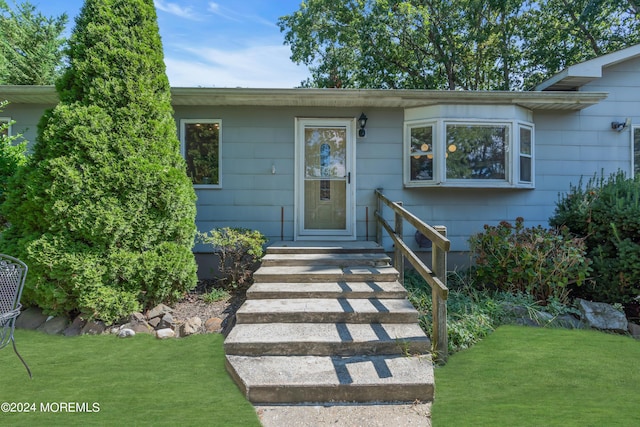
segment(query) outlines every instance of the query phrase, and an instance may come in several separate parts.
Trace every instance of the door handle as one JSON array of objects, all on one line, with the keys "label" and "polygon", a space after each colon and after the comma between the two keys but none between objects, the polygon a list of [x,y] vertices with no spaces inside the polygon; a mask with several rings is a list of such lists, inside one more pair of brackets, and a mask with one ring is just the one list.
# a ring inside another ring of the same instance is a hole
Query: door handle
[{"label": "door handle", "polygon": [[350,184],[351,182],[351,174],[352,173],[348,172],[347,177],[347,183]]}]

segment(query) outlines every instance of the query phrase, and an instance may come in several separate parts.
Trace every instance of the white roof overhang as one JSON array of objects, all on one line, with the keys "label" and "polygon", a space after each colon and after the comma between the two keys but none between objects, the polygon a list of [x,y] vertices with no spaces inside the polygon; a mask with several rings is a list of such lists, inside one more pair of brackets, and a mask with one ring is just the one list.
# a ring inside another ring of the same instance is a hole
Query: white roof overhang
[{"label": "white roof overhang", "polygon": [[[173,106],[253,106],[276,107],[352,107],[407,108],[444,104],[503,105],[516,105],[533,110],[579,110],[599,102],[608,96],[606,92],[532,92],[404,90],[350,89],[263,89],[241,88],[199,88],[175,87],[171,89]],[[0,100],[6,100],[15,104],[36,104],[55,105],[58,101],[58,95],[54,86],[13,86],[5,85],[0,87]]]},{"label": "white roof overhang", "polygon": [[614,52],[571,66],[565,69],[539,85],[534,89],[537,91],[574,91],[588,83],[602,76],[604,69],[614,65],[640,56],[640,43],[633,46]]}]

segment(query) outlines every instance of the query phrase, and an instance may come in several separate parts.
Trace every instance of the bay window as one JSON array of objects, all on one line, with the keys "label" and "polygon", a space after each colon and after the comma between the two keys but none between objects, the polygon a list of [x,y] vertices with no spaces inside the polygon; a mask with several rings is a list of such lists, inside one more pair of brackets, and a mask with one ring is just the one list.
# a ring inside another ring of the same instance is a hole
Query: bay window
[{"label": "bay window", "polygon": [[[452,187],[495,187],[534,188],[534,155],[533,124],[528,121],[524,121],[516,114],[508,119],[466,119],[459,117],[428,117],[431,110],[427,110],[423,115],[424,119],[415,119],[416,113],[405,122],[405,174],[405,186],[412,187],[445,186]],[[443,112],[441,108],[436,113]]]}]

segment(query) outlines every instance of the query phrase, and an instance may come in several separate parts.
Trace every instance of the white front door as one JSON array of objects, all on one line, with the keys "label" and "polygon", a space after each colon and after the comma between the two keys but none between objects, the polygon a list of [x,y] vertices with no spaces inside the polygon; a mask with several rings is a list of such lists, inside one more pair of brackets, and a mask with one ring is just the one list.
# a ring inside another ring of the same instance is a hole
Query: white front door
[{"label": "white front door", "polygon": [[355,239],[355,119],[296,119],[296,239]]}]

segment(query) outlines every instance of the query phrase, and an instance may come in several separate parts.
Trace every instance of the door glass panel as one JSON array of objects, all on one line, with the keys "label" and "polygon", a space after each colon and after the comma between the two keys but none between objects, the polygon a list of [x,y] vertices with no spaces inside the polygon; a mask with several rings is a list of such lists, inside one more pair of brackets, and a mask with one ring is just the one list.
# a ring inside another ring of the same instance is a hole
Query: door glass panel
[{"label": "door glass panel", "polygon": [[345,127],[305,127],[305,137],[304,192],[304,228],[310,230],[346,230],[346,198],[347,194],[346,163],[346,139],[347,135]]}]

